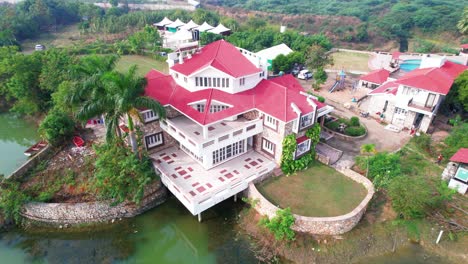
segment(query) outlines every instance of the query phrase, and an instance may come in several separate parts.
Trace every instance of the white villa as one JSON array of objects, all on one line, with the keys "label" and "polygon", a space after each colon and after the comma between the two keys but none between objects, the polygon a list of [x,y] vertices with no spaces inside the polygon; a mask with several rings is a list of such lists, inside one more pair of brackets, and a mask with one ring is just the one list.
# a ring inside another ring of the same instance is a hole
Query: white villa
[{"label": "white villa", "polygon": [[223,40],[211,43],[201,49],[189,50],[174,55],[179,58],[171,61],[168,75],[152,69],[146,76],[148,83],[144,94],[155,99],[165,106],[168,118],[161,122],[151,110],[141,111],[145,122],[143,129],[146,146],[161,177],[163,183],[193,215],[198,215],[205,210],[222,201],[233,196],[247,188],[249,183],[272,172],[280,163],[282,152],[282,142],[285,135],[294,134],[298,145],[295,155],[297,158],[311,150],[311,141],[305,135],[305,130],[323,119],[324,115],[331,112],[333,108],[317,101],[316,98],[306,93],[298,81],[290,75],[267,80],[265,65],[261,65],[255,54],[236,47]]},{"label": "white villa", "polygon": [[375,71],[361,77],[360,80],[361,85],[366,82],[371,84],[371,88],[376,88],[368,94],[370,99],[368,110],[370,114],[380,116],[383,112],[383,117],[386,122],[394,125],[401,129],[406,128],[410,129],[413,127],[422,132],[427,132],[429,127],[435,116],[442,102],[449,91],[455,79],[468,68],[467,67],[447,60],[445,57],[423,57],[419,69],[413,70],[397,80],[389,78],[383,84],[379,85],[382,81],[382,77],[387,75],[386,70]]}]

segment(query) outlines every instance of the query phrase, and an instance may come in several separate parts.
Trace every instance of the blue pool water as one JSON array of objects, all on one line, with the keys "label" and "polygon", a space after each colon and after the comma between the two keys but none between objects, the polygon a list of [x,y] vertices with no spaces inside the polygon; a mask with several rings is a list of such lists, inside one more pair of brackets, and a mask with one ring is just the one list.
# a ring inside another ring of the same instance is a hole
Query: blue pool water
[{"label": "blue pool water", "polygon": [[408,60],[402,61],[404,62],[400,64],[400,69],[403,71],[408,72],[416,69],[419,68],[419,67],[421,63],[421,59],[410,59],[412,60]]}]

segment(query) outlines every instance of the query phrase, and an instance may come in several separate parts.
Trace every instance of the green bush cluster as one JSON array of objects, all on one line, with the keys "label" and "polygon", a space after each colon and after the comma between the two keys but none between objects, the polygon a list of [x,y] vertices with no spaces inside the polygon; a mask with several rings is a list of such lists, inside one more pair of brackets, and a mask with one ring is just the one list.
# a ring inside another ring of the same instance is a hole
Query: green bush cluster
[{"label": "green bush cluster", "polygon": [[291,228],[295,221],[294,215],[291,212],[290,208],[280,209],[276,212],[276,216],[270,219],[267,217],[262,218],[258,224],[265,227],[271,231],[274,235],[276,240],[284,240],[282,239],[290,240],[294,240],[295,236],[295,232]]},{"label": "green bush cluster", "polygon": [[360,126],[360,122],[358,117],[354,116],[355,117],[351,117],[350,120],[349,125],[352,126]]},{"label": "green bush cluster", "polygon": [[39,127],[39,133],[52,145],[56,146],[63,142],[72,136],[74,131],[75,122],[66,114],[62,112],[56,111],[50,111],[43,121],[41,123]]},{"label": "green bush cluster", "polygon": [[325,123],[325,127],[336,132],[342,133],[340,132],[342,131],[338,131],[340,124],[345,124],[346,126],[344,133],[346,135],[355,137],[365,135],[366,131],[365,127],[361,125],[358,117],[352,117],[349,119],[343,118],[339,118],[338,120],[331,122]]},{"label": "green bush cluster", "polygon": [[361,136],[365,134],[366,132],[365,128],[361,126],[357,126],[357,127],[352,126],[350,127],[346,127],[344,131],[346,135],[351,136]]},{"label": "green bush cluster", "polygon": [[0,185],[0,210],[6,218],[12,219],[17,223],[21,223],[21,217],[20,213],[23,204],[31,199],[25,193],[21,191],[20,186],[18,182],[8,180],[4,180]]}]

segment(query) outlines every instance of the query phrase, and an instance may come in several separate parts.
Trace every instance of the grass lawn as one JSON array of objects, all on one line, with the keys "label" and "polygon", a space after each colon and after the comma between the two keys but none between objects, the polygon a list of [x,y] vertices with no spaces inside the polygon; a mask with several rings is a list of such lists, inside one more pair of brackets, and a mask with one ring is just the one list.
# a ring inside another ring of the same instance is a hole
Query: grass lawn
[{"label": "grass lawn", "polygon": [[56,32],[50,32],[41,34],[38,38],[25,40],[21,42],[21,48],[24,53],[29,53],[33,52],[36,44],[41,44],[46,46],[46,49],[52,47],[65,47],[73,45],[74,43],[78,43],[82,40],[82,36],[81,36],[78,28],[78,24],[73,24],[58,28]]},{"label": "grass lawn", "polygon": [[137,65],[137,71],[138,75],[143,76],[147,74],[151,69],[155,69],[168,74],[168,66],[166,62],[156,60],[149,57],[142,56],[138,55],[126,55],[121,57],[116,66],[117,70],[122,72],[127,70],[133,65]]},{"label": "grass lawn", "polygon": [[343,69],[346,71],[352,70],[361,71],[366,71],[366,72],[370,71],[369,67],[368,66],[368,62],[370,58],[370,55],[368,54],[357,53],[340,51],[340,52],[331,53],[334,60],[334,65],[331,67],[338,70]]},{"label": "grass lawn", "polygon": [[308,169],[288,177],[284,176],[273,178],[258,186],[259,191],[272,203],[282,208],[290,207],[293,213],[306,216],[322,217],[343,215],[352,211],[363,200],[367,193],[364,186],[352,180],[333,169],[327,166],[317,163]]}]

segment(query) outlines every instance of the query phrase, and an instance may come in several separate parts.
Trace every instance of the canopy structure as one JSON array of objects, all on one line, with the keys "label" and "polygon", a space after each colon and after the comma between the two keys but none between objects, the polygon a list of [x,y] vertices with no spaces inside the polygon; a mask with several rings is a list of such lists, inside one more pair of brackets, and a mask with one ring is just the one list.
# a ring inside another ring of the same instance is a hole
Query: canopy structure
[{"label": "canopy structure", "polygon": [[163,27],[172,23],[174,23],[174,22],[166,17],[163,17],[165,18],[161,21],[157,23],[152,24],[157,27]]},{"label": "canopy structure", "polygon": [[180,29],[189,30],[191,30],[200,26],[201,25],[196,24],[193,20],[190,20],[188,23],[180,27]]},{"label": "canopy structure", "polygon": [[203,32],[213,29],[214,27],[210,25],[206,22],[205,22],[200,26],[195,29],[199,31],[199,32]]},{"label": "canopy structure", "polygon": [[214,28],[210,30],[209,31],[209,32],[217,34],[226,35],[230,34],[230,32],[231,30],[220,23],[219,25]]},{"label": "canopy structure", "polygon": [[186,24],[179,19],[177,19],[177,20],[171,23],[172,24],[165,25],[169,28],[177,28],[185,25]]},{"label": "canopy structure", "polygon": [[180,29],[169,38],[171,40],[177,41],[184,40],[191,40],[192,38],[192,33],[189,31],[184,29]]}]

